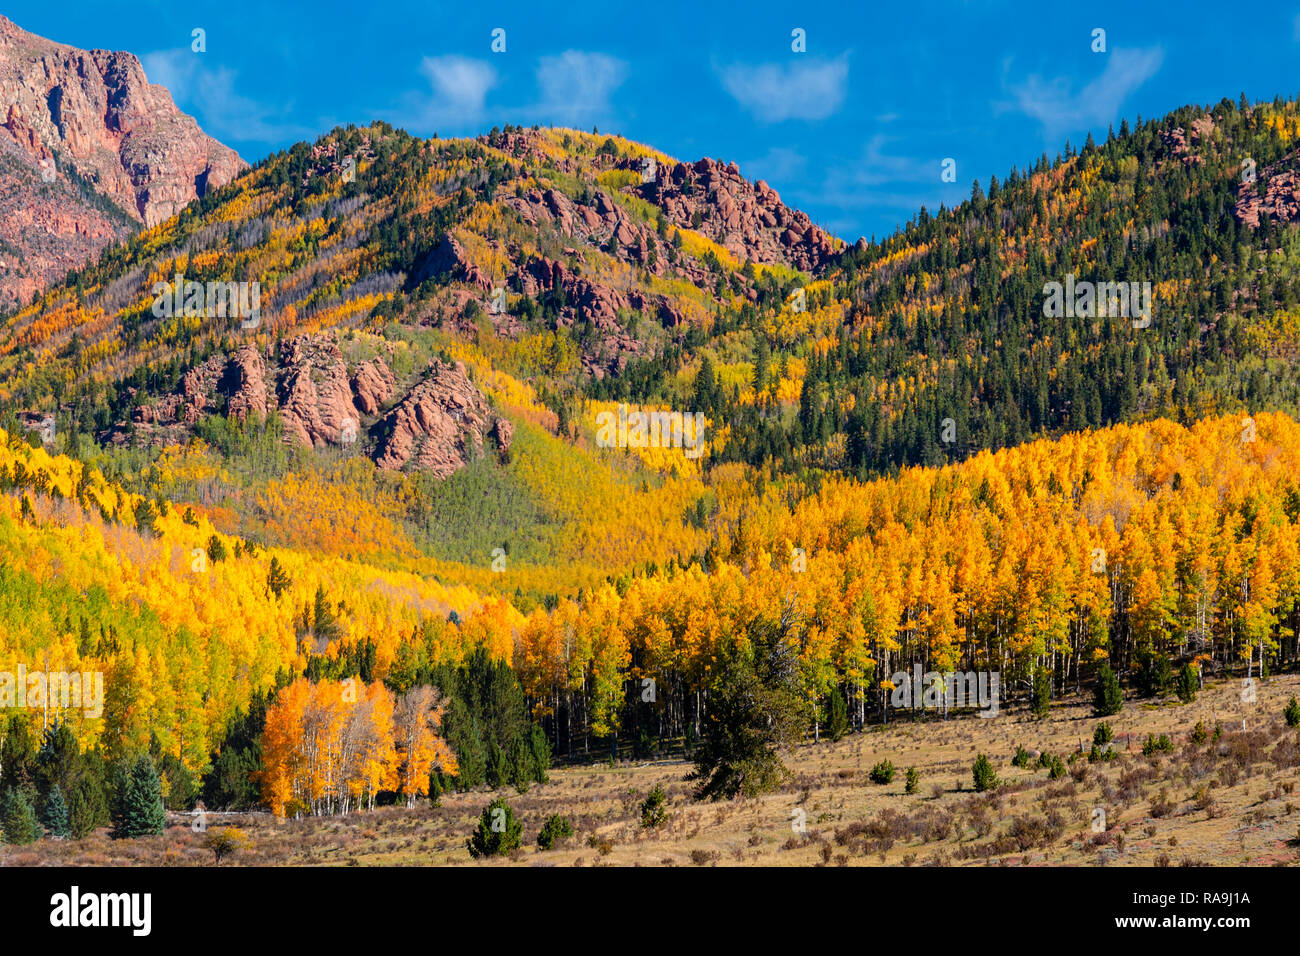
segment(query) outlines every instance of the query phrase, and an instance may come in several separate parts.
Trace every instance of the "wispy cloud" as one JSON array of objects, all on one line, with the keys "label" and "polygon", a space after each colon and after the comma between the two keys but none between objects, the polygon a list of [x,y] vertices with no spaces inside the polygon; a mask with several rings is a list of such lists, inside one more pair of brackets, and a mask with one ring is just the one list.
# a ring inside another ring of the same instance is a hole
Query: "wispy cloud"
[{"label": "wispy cloud", "polygon": [[789,63],[737,64],[715,68],[726,91],[759,121],[771,123],[794,119],[805,120],[822,120],[832,115],[841,107],[846,95],[849,68],[847,53],[832,60],[799,57]]},{"label": "wispy cloud", "polygon": [[1163,50],[1159,47],[1140,49],[1114,49],[1105,55],[1106,64],[1101,74],[1075,93],[1070,78],[1058,77],[1048,80],[1038,75],[1031,75],[1024,82],[1008,88],[1015,101],[1010,104],[995,104],[997,110],[1015,109],[1040,122],[1046,139],[1055,141],[1064,133],[1115,121],[1126,98],[1155,74],[1163,64]]},{"label": "wispy cloud", "polygon": [[612,114],[611,97],[627,77],[628,65],[623,61],[603,53],[569,50],[557,55],[540,58],[535,72],[540,101],[535,107],[536,115],[546,120],[564,125],[583,125],[589,121],[607,118]]},{"label": "wispy cloud", "polygon": [[149,82],[166,86],[179,107],[196,115],[205,131],[221,140],[263,143],[274,143],[287,139],[303,139],[314,135],[317,130],[285,120],[292,104],[274,108],[235,91],[237,72],[226,67],[207,68],[203,54],[196,54],[186,48],[148,53],[140,58]]},{"label": "wispy cloud", "polygon": [[461,131],[480,125],[485,115],[487,94],[500,82],[496,70],[488,61],[455,55],[424,56],[418,70],[429,82],[429,91],[407,93],[399,110],[387,114],[395,123],[418,133],[429,133],[440,129]]}]

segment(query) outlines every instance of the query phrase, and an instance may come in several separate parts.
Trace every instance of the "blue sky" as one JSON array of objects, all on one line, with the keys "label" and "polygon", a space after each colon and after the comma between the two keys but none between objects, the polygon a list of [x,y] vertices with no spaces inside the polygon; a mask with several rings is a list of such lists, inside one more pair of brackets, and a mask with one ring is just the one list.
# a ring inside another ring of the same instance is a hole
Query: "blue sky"
[{"label": "blue sky", "polygon": [[[707,155],[738,162],[747,177],[762,178],[828,230],[847,239],[890,233],[923,205],[954,204],[968,196],[972,179],[987,180],[1093,134],[1100,138],[1123,117],[1158,116],[1184,104],[1295,95],[1300,86],[1300,4],[1104,3],[1082,5],[1012,2],[834,4],[580,3],[247,2],[107,2],[7,0],[3,12],[24,29],[80,48],[126,49],[140,56],[150,79],[170,87],[179,106],[250,161],[341,124],[382,118],[419,135],[472,135],[506,123],[567,125],[622,134],[689,161]],[[193,29],[206,30],[206,52],[191,51]],[[955,159],[956,182],[942,182],[943,160]],[[491,51],[496,28],[505,30],[505,52]],[[794,29],[804,30],[806,52],[792,50]],[[1094,29],[1105,29],[1105,52],[1094,52]]]}]

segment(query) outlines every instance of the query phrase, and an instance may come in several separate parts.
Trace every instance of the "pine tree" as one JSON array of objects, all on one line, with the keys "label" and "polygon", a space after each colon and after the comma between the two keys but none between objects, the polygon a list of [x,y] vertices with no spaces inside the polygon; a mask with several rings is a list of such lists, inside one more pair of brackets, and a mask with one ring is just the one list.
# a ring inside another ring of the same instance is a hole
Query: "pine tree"
[{"label": "pine tree", "polygon": [[162,834],[166,822],[160,781],[152,759],[142,753],[126,774],[119,775],[119,817],[116,836],[132,838]]},{"label": "pine tree", "polygon": [[998,786],[997,776],[991,763],[985,754],[978,754],[973,769],[974,786],[977,792],[982,792],[994,789]]},{"label": "pine tree", "polygon": [[1103,663],[1100,668],[1096,685],[1094,689],[1094,712],[1096,716],[1104,717],[1119,714],[1123,708],[1123,696],[1118,679],[1108,663]]},{"label": "pine tree", "polygon": [[1031,709],[1033,716],[1040,719],[1047,717],[1050,712],[1051,696],[1051,676],[1046,668],[1040,666],[1035,669],[1033,677]]},{"label": "pine tree", "polygon": [[58,839],[65,839],[70,835],[69,812],[60,787],[56,784],[51,790],[47,799],[43,823],[50,837]]},{"label": "pine tree", "polygon": [[1190,663],[1186,663],[1180,671],[1177,688],[1178,697],[1184,703],[1190,703],[1195,701],[1198,688],[1198,682],[1195,671]]},{"label": "pine tree", "polygon": [[521,846],[522,822],[517,819],[511,807],[501,798],[496,798],[483,811],[474,834],[467,843],[471,856],[478,858],[496,855],[505,855]]},{"label": "pine tree", "polygon": [[35,810],[25,790],[17,787],[11,787],[5,794],[0,806],[0,826],[3,830],[3,839],[5,843],[16,845],[24,845],[32,843],[40,839],[42,832]]},{"label": "pine tree", "polygon": [[839,741],[849,730],[847,704],[843,695],[837,687],[830,693],[826,728],[826,732],[832,741]]}]

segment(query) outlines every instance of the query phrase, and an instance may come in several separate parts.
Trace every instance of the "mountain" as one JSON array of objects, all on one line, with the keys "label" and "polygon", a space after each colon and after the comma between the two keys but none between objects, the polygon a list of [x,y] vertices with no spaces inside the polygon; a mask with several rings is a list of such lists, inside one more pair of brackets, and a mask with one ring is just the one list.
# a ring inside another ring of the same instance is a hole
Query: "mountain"
[{"label": "mountain", "polygon": [[165,88],[148,82],[138,59],[130,53],[78,49],[34,36],[0,15],[0,260],[0,309],[29,300],[32,293],[94,257],[101,249],[132,234],[139,226],[152,227],[173,216],[194,199],[230,181],[246,165],[235,153],[201,131],[194,119],[179,111]]},{"label": "mountain", "polygon": [[[477,655],[506,666],[546,738],[568,754],[620,733],[639,747],[698,733],[723,659],[752,636],[797,650],[801,695],[828,713],[837,694],[857,725],[887,714],[891,675],[900,670],[997,670],[1013,698],[1047,682],[1058,695],[1094,679],[1103,660],[1159,693],[1172,661],[1229,673],[1264,654],[1271,669],[1297,660],[1300,535],[1296,280],[1297,104],[1223,102],[1138,124],[987,183],[956,209],[923,210],[896,236],[846,245],[721,159],[684,162],[616,135],[512,126],[472,139],[420,139],[382,123],[339,129],[266,158],[151,228],[116,241],[0,324],[0,653],[28,660],[44,648],[110,674],[114,697],[105,723],[78,730],[118,753],[158,744],[197,773],[216,763],[225,733],[295,675],[380,681],[401,692]],[[676,443],[633,440],[632,416],[683,414]]]}]

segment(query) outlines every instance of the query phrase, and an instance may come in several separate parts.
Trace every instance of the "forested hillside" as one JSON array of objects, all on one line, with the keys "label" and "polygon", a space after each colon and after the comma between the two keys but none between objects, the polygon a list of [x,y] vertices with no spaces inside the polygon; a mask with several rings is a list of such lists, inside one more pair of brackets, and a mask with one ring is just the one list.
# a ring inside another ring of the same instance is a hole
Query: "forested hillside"
[{"label": "forested hillside", "polygon": [[[721,161],[684,162],[598,132],[509,128],[472,140],[420,140],[384,125],[344,129],[275,156],[104,255],[0,323],[0,667],[104,673],[103,717],[45,709],[8,718],[0,790],[30,786],[43,806],[53,785],[40,771],[41,744],[78,754],[60,788],[81,787],[80,820],[107,817],[110,768],[151,753],[171,802],[323,813],[456,787],[545,779],[550,758],[694,747],[719,697],[759,646],[783,648],[808,734],[886,719],[895,671],[996,670],[1010,702],[1082,690],[1112,667],[1139,694],[1164,695],[1185,663],[1204,675],[1261,673],[1295,664],[1300,568],[1300,430],[1297,414],[1296,103],[1222,104],[1144,123],[988,184],[955,210],[922,211],[898,236],[847,246]],[[1151,283],[1151,318],[1045,314],[1045,286],[1066,281]],[[700,413],[700,456],[673,447],[606,447],[598,418],[626,412]],[[243,298],[212,312],[207,283],[237,286]]]}]

